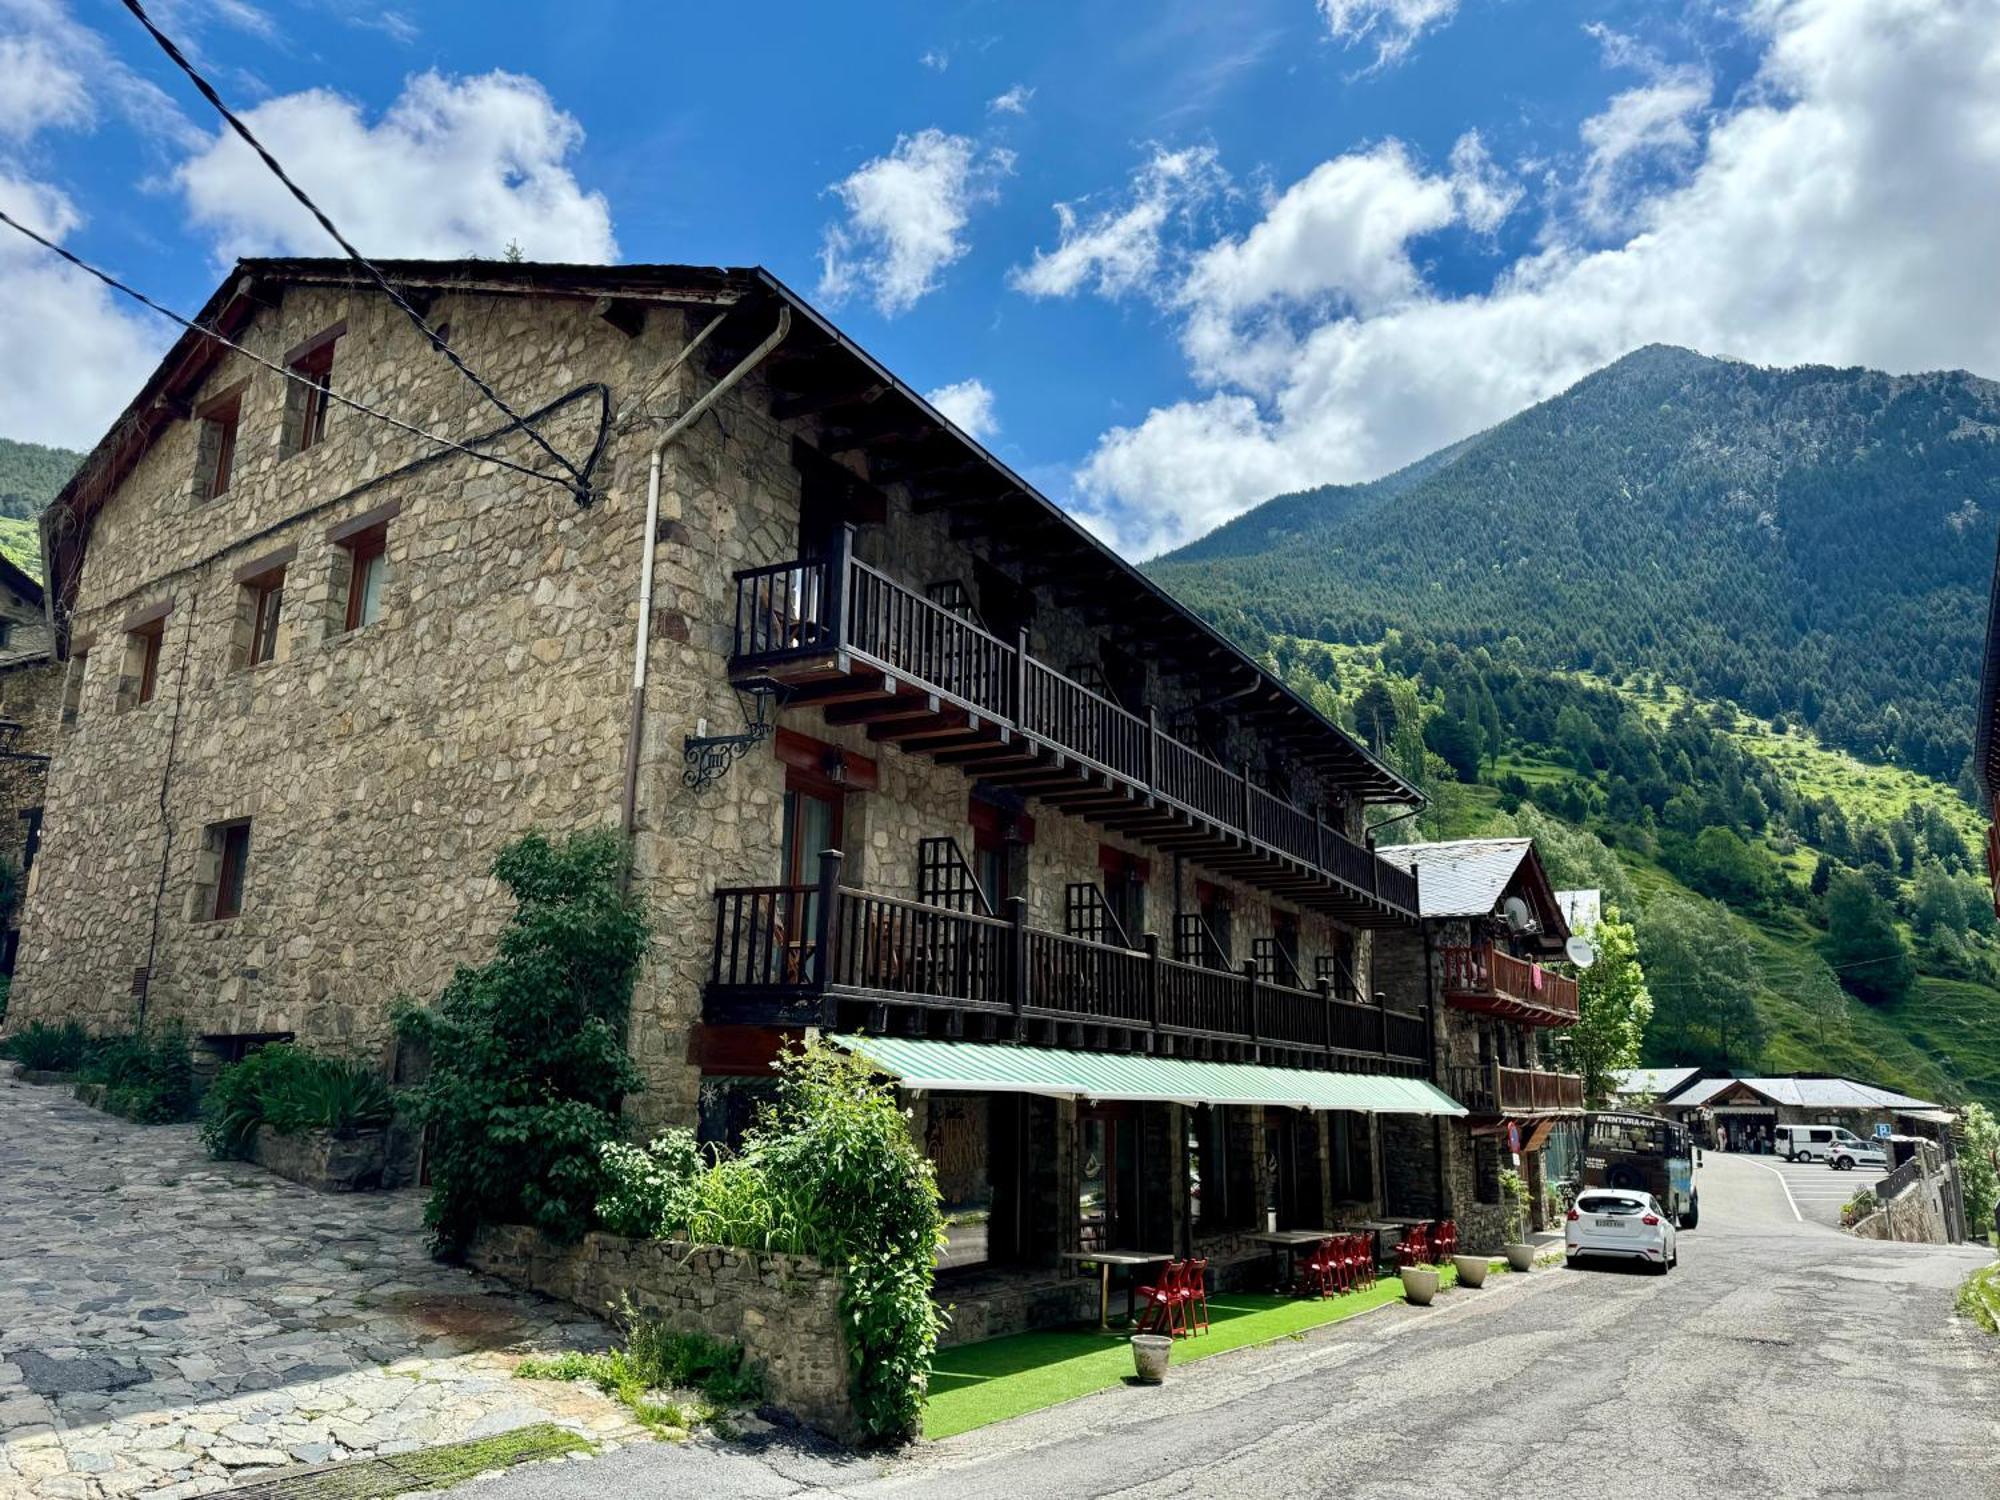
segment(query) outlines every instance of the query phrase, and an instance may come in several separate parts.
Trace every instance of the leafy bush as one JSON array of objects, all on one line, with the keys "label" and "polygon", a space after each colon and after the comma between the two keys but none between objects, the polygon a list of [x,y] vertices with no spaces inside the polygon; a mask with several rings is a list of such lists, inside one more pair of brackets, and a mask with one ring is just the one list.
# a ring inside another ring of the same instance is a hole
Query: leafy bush
[{"label": "leafy bush", "polygon": [[479,968],[461,966],[432,1009],[403,1008],[397,1024],[430,1048],[431,1073],[414,1100],[414,1116],[432,1128],[432,1195],[426,1211],[436,1250],[445,1254],[460,1252],[480,1222],[529,1222],[557,1240],[571,1240],[589,1226],[604,1181],[599,1152],[616,1137],[619,1105],[641,1082],[621,1040],[635,966],[646,941],[646,923],[621,889],[622,844],[613,834],[577,834],[558,846],[539,834],[528,834],[502,850],[492,869],[518,903],[493,959]]},{"label": "leafy bush", "polygon": [[602,1154],[607,1190],[599,1205],[600,1220],[617,1232],[663,1236],[684,1231],[690,1240],[807,1255],[843,1271],[842,1304],[859,1413],[872,1435],[888,1438],[914,1431],[923,1405],[941,1315],[929,1295],[943,1226],[933,1169],[914,1141],[891,1088],[876,1080],[865,1062],[816,1044],[780,1059],[778,1096],[748,1132],[741,1154],[705,1163],[686,1132],[670,1132],[645,1150],[609,1145]]},{"label": "leafy bush", "polygon": [[1507,1210],[1507,1232],[1512,1243],[1524,1242],[1531,1199],[1525,1180],[1513,1169],[1502,1169],[1497,1176],[1502,1201]]},{"label": "leafy bush", "polygon": [[78,1022],[70,1021],[54,1026],[37,1020],[0,1044],[0,1053],[22,1063],[27,1068],[41,1071],[66,1072],[78,1070],[94,1051],[95,1044]]},{"label": "leafy bush", "polygon": [[393,1116],[394,1104],[385,1082],[365,1066],[319,1055],[285,1044],[272,1044],[223,1069],[202,1100],[202,1137],[211,1155],[220,1158],[245,1154],[259,1125],[268,1124],[281,1136],[316,1129],[344,1131],[385,1126]]},{"label": "leafy bush", "polygon": [[192,1118],[195,1100],[191,1057],[184,1032],[176,1025],[168,1025],[151,1032],[107,1039],[98,1044],[82,1068],[83,1081],[105,1087],[103,1106],[109,1112],[140,1123],[168,1123]]},{"label": "leafy bush", "polygon": [[1975,1102],[1966,1104],[1963,1118],[1965,1146],[1959,1157],[1961,1179],[1969,1228],[1976,1237],[1983,1238],[1993,1225],[1995,1205],[2000,1202],[2000,1125],[1987,1107]]},{"label": "leafy bush", "polygon": [[1875,1193],[1871,1188],[1864,1187],[1857,1191],[1841,1208],[1840,1219],[1842,1228],[1850,1228],[1877,1212],[1880,1205]]}]

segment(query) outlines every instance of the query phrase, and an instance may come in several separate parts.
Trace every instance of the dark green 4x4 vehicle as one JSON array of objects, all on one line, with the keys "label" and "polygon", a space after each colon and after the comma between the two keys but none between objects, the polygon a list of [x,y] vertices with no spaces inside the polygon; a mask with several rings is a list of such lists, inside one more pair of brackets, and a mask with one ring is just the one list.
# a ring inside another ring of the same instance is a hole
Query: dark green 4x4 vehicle
[{"label": "dark green 4x4 vehicle", "polygon": [[1580,1186],[1648,1191],[1673,1217],[1679,1229],[1695,1229],[1699,1220],[1699,1198],[1694,1182],[1695,1153],[1687,1128],[1665,1118],[1633,1112],[1596,1112],[1584,1116],[1584,1147]]}]

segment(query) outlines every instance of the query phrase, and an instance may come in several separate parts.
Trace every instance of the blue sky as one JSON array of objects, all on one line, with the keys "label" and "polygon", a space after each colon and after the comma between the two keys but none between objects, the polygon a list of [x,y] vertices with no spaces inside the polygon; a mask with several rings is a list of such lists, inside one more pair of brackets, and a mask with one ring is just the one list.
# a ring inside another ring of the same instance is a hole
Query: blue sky
[{"label": "blue sky", "polygon": [[[1633,346],[1658,339],[1760,361],[2000,368],[1982,265],[1999,229],[1990,100],[2000,66],[2000,0],[1761,0],[1679,4],[1527,0],[1231,0],[1225,2],[684,5],[171,0],[154,8],[364,248],[379,255],[497,253],[513,238],[533,257],[765,264],[805,294],[1018,467],[1136,556],[1173,544],[1284,488],[1373,477],[1548,395]],[[183,311],[199,305],[235,253],[320,251],[321,243],[113,0],[0,0],[0,201]],[[0,246],[0,304],[24,310],[0,326],[0,435],[86,445],[128,396],[167,334],[15,245]]]}]

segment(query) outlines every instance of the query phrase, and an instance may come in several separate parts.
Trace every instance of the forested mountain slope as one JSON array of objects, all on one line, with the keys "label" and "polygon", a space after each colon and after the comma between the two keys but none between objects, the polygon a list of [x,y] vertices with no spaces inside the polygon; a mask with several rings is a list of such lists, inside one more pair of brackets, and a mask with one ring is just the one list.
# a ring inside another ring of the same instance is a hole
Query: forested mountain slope
[{"label": "forested mountain slope", "polygon": [[0,438],[0,547],[10,559],[38,577],[40,572],[39,546],[34,520],[75,470],[83,455],[67,450]]},{"label": "forested mountain slope", "polygon": [[1469,646],[1517,638],[1528,661],[1554,668],[1655,671],[1703,696],[1810,725],[1825,742],[1951,780],[1965,764],[1986,597],[2000,522],[2000,385],[1962,372],[1898,377],[1859,369],[1766,369],[1657,345],[1637,351],[1547,402],[1382,480],[1279,497],[1149,567],[1166,586],[1253,644],[1271,634],[1367,644],[1397,626],[1429,640]]}]

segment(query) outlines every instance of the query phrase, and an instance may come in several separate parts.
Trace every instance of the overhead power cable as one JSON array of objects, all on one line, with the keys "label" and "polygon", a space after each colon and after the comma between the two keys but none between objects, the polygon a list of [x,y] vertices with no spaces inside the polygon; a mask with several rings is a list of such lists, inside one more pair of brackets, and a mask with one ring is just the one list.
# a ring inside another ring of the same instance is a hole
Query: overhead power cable
[{"label": "overhead power cable", "polygon": [[593,498],[587,476],[544,438],[488,382],[473,370],[371,261],[348,240],[310,196],[287,174],[284,168],[183,53],[177,44],[155,23],[138,0],[123,0],[124,4],[208,102],[349,257],[410,320],[437,352],[443,354],[486,398],[572,476],[566,483],[580,506],[588,506]]},{"label": "overhead power cable", "polygon": [[[102,283],[182,327],[199,334],[292,381],[311,384],[332,401],[436,445],[574,492],[569,482],[560,475],[538,470],[473,448],[414,425],[345,396],[260,355],[231,340],[209,326],[188,319],[77,256],[0,209],[0,224],[5,224]],[[514,425],[531,431],[523,417],[514,416]]]}]

